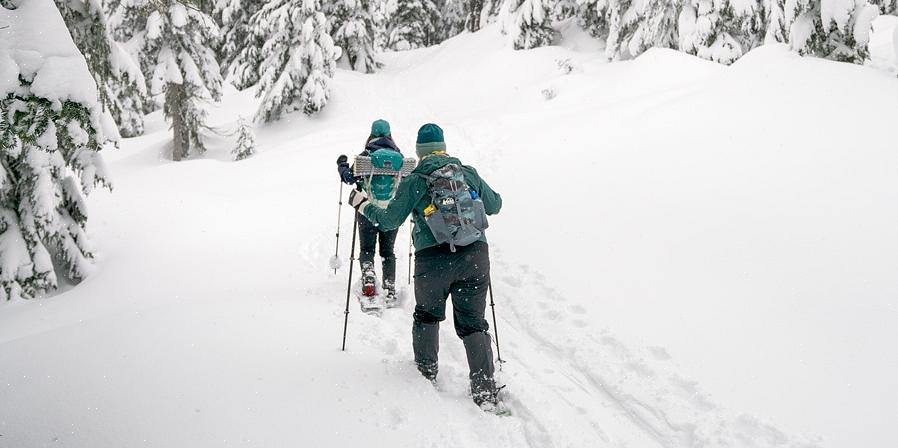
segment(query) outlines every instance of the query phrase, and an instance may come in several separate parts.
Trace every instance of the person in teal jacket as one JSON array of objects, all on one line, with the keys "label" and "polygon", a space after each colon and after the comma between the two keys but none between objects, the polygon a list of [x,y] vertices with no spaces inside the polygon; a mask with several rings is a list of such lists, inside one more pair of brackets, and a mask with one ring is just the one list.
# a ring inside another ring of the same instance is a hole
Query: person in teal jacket
[{"label": "person in teal jacket", "polygon": [[416,152],[421,161],[411,174],[402,180],[393,201],[383,209],[371,204],[363,192],[352,192],[349,201],[368,220],[383,230],[398,228],[409,215],[413,215],[414,227],[413,239],[415,250],[415,307],[413,327],[413,348],[418,369],[428,380],[435,381],[438,371],[439,323],[445,319],[446,299],[452,295],[455,331],[463,342],[468,360],[472,395],[476,404],[484,408],[495,407],[498,401],[498,389],[493,378],[494,369],[489,326],[485,317],[486,297],[490,280],[489,247],[484,233],[477,242],[451,250],[448,243],[438,244],[424,218],[424,210],[431,202],[426,176],[449,163],[460,165],[465,181],[483,202],[485,211],[489,215],[498,214],[502,205],[502,198],[480,176],[475,169],[448,155],[442,129],[434,124],[424,124],[417,133]]}]

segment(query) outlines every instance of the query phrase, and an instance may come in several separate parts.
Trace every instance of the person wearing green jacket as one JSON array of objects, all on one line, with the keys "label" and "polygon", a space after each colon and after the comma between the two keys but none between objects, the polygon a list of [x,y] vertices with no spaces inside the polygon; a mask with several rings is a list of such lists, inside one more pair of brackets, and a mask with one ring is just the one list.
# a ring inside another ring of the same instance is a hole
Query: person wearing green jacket
[{"label": "person wearing green jacket", "polygon": [[448,164],[455,164],[461,167],[466,184],[482,201],[487,215],[498,214],[502,205],[502,199],[473,168],[448,155],[442,129],[434,124],[425,124],[418,132],[416,150],[420,162],[411,175],[403,179],[399,185],[394,200],[384,208],[380,208],[370,202],[363,192],[351,192],[349,203],[381,230],[397,229],[409,215],[413,215],[414,227],[413,239],[415,250],[415,298],[416,302],[412,332],[415,361],[419,370],[428,380],[435,381],[438,371],[439,323],[445,319],[446,300],[451,294],[453,307],[455,331],[464,343],[469,366],[472,396],[475,403],[483,408],[494,408],[498,402],[498,390],[493,377],[494,369],[489,326],[485,318],[486,298],[490,281],[489,247],[484,232],[476,242],[463,246],[450,247],[448,243],[438,244],[425,219],[425,209],[432,204],[426,176]]}]

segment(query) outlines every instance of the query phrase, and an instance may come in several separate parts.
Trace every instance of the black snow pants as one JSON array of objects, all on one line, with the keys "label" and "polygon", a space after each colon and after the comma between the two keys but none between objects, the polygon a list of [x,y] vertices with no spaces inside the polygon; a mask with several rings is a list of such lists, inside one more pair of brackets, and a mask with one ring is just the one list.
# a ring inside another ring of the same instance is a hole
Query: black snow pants
[{"label": "black snow pants", "polygon": [[439,344],[439,322],[445,320],[446,300],[451,294],[455,332],[463,341],[469,365],[472,393],[475,397],[495,393],[494,369],[490,335],[487,333],[489,326],[485,318],[486,298],[490,281],[489,246],[484,242],[476,242],[470,245],[456,248],[456,252],[451,252],[447,244],[420,250],[415,255],[415,297],[416,303],[412,333],[415,361],[424,377],[436,378]]},{"label": "black snow pants", "polygon": [[375,249],[379,239],[379,253],[382,258],[383,281],[395,284],[396,270],[396,258],[394,250],[395,241],[398,233],[398,229],[384,232],[380,230],[369,221],[364,215],[358,214],[358,218],[360,249],[359,261],[362,268],[367,262],[373,265],[375,254]]}]

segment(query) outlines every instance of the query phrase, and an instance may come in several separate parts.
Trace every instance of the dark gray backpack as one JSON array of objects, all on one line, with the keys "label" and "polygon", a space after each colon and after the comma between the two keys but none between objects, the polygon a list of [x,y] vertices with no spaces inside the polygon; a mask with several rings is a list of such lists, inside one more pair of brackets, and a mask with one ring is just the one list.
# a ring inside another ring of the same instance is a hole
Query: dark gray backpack
[{"label": "dark gray backpack", "polygon": [[489,227],[483,203],[475,191],[471,190],[465,181],[461,167],[456,164],[448,164],[427,175],[420,175],[427,180],[428,189],[432,202],[424,211],[424,218],[438,244],[448,243],[454,253],[456,246],[466,246],[480,239],[484,230]]}]

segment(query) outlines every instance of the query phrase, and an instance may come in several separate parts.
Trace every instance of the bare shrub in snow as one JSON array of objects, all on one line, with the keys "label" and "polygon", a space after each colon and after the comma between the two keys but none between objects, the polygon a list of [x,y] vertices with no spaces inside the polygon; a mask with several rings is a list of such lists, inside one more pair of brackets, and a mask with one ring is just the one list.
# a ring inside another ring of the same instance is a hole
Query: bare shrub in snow
[{"label": "bare shrub in snow", "polygon": [[562,59],[556,59],[556,64],[558,68],[561,73],[566,75],[572,73],[575,68],[573,63],[570,58],[566,58]]},{"label": "bare shrub in snow", "polygon": [[551,87],[542,90],[541,92],[545,100],[550,100],[554,99],[557,95],[557,93],[555,89]]}]

